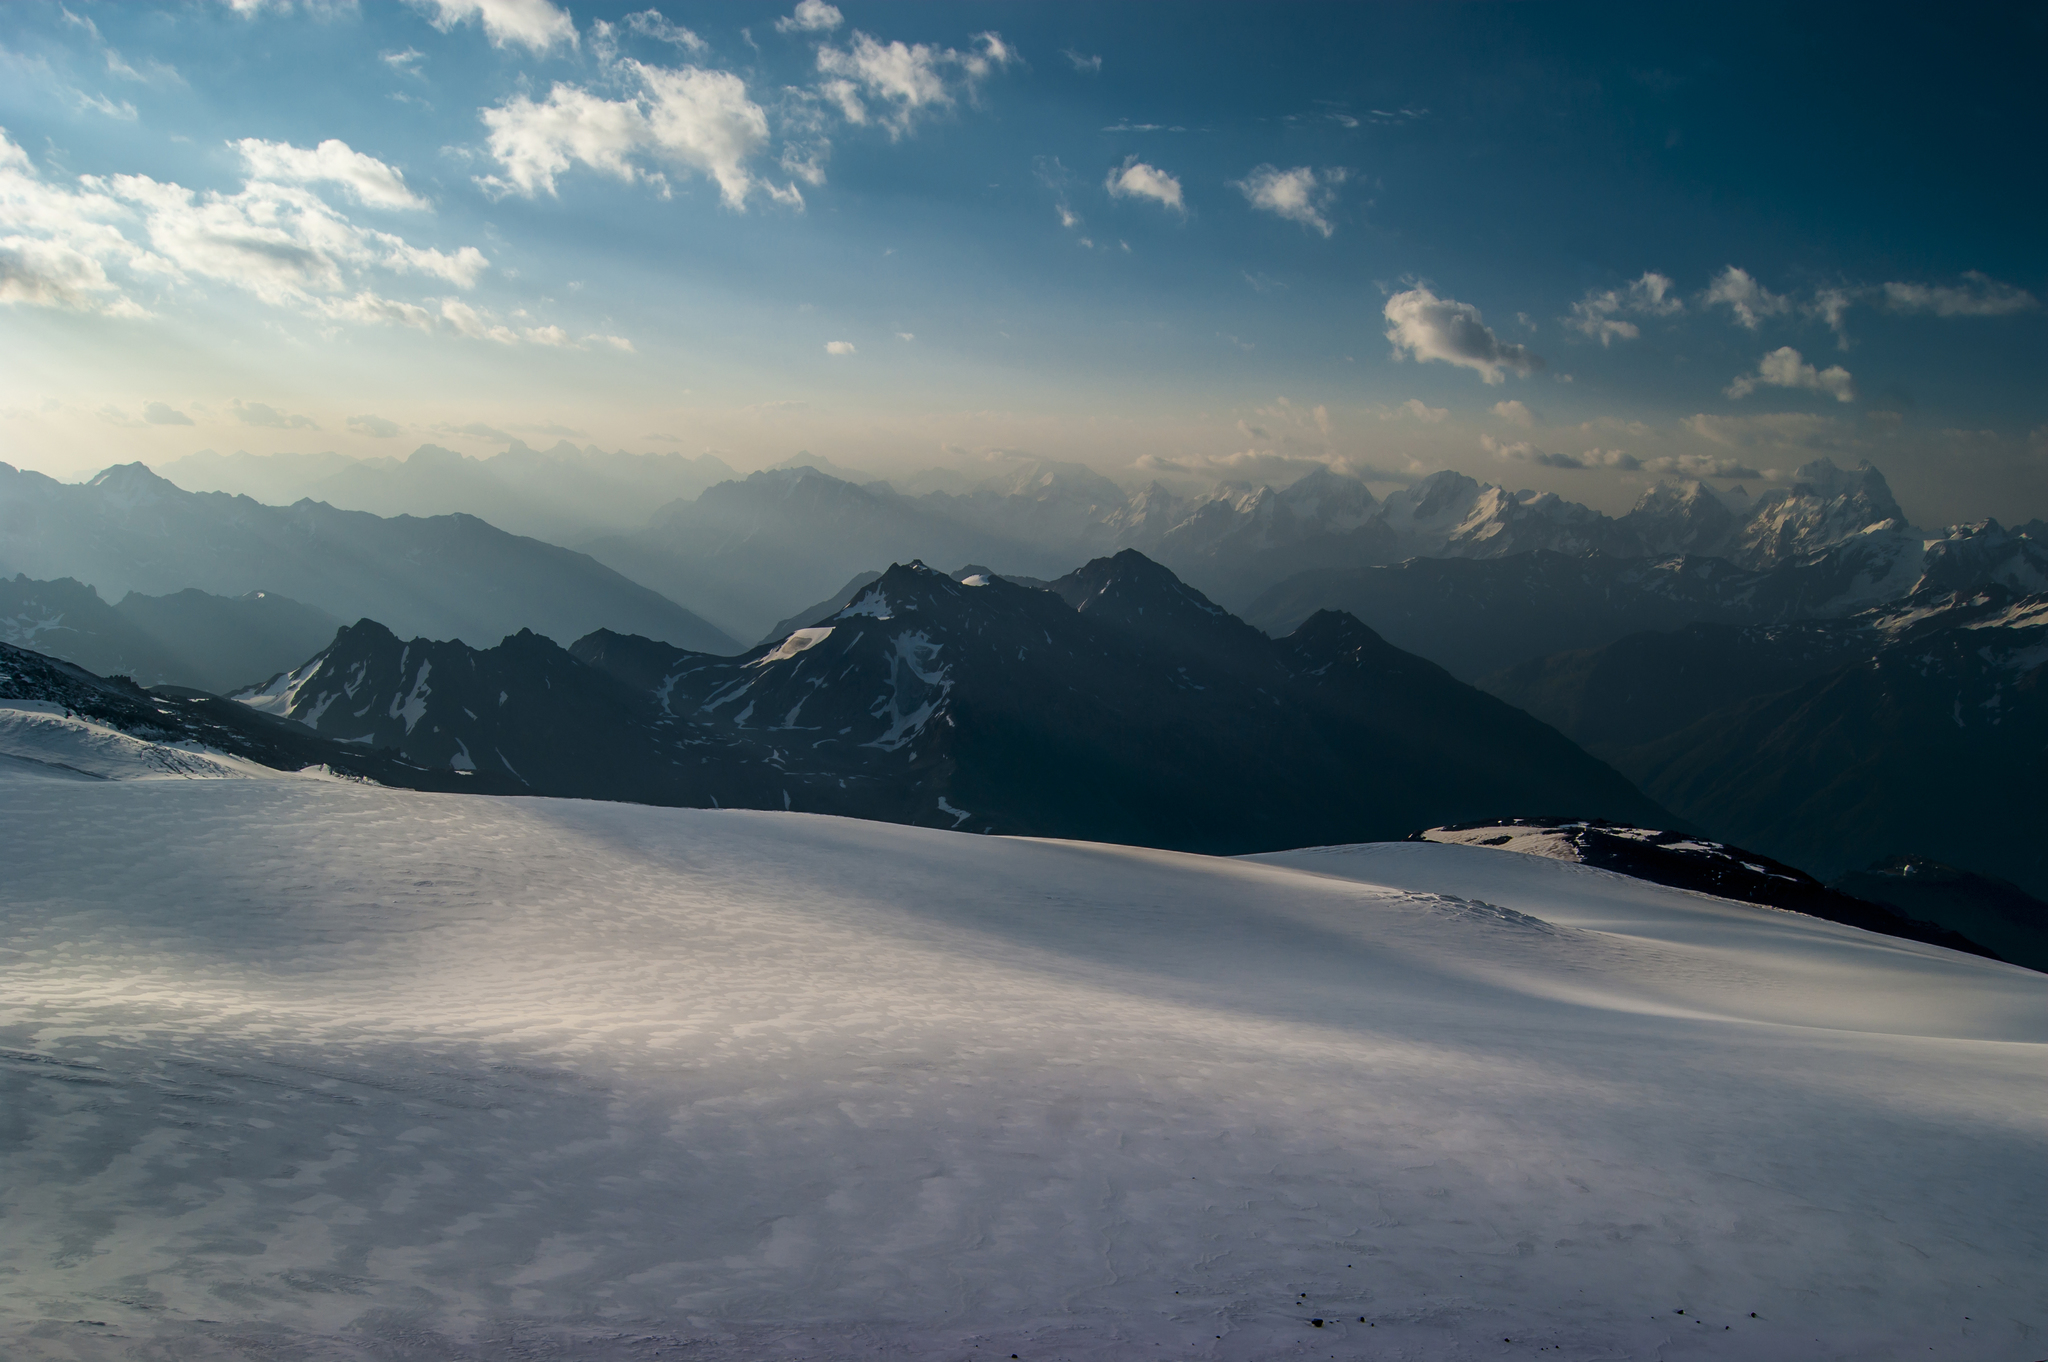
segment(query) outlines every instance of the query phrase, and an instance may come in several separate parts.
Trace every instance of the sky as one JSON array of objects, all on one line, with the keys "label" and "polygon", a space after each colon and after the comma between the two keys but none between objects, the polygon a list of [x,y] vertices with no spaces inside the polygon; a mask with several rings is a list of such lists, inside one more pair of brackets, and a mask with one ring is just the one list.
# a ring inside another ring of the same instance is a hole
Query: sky
[{"label": "sky", "polygon": [[1873,460],[1922,523],[2048,515],[2048,205],[2037,135],[2048,122],[2048,11],[2035,7],[1416,5],[981,4],[611,5],[524,0],[194,0],[172,4],[17,1],[0,15],[0,459],[65,477],[207,449],[401,456],[428,442],[484,457],[518,440],[716,455],[745,470],[805,452],[886,475],[1018,455],[1086,463],[1128,484],[1172,476],[1284,482],[1325,464],[1389,486],[1444,467],[1621,511],[1660,478],[1780,485],[1807,459]]}]

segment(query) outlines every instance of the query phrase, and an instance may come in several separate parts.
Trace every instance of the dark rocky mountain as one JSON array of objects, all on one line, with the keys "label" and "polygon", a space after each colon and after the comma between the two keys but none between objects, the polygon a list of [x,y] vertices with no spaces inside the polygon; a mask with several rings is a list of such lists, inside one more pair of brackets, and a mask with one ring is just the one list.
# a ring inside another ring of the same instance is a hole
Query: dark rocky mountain
[{"label": "dark rocky mountain", "polygon": [[1507,819],[1440,827],[1411,834],[1410,840],[1486,846],[1568,860],[1644,880],[1762,906],[1794,911],[1874,932],[1997,959],[2011,959],[1946,921],[1900,911],[1886,902],[1869,901],[1819,881],[1793,867],[1754,852],[1672,831],[1634,827],[1595,820]]},{"label": "dark rocky mountain", "polygon": [[688,610],[579,553],[504,532],[470,515],[384,518],[309,501],[278,508],[223,493],[187,493],[137,463],[110,468],[86,484],[72,485],[0,463],[0,568],[41,579],[76,578],[109,596],[195,589],[217,595],[275,592],[349,620],[365,616],[387,620],[402,632],[440,638],[496,639],[525,627],[566,640],[603,626],[629,630],[711,651],[738,651],[738,644]]},{"label": "dark rocky mountain", "polygon": [[1543,550],[1490,559],[1419,558],[1388,565],[1300,574],[1263,594],[1246,617],[1271,633],[1286,632],[1321,607],[1351,612],[1393,642],[1474,681],[1553,653],[1598,648],[1643,630],[1672,631],[1696,622],[1748,626],[1844,617],[1915,593],[1972,591],[1983,587],[2025,592],[2048,591],[2048,544],[1983,521],[1930,542],[1902,532],[1873,533],[1763,570],[1743,569],[1727,559],[1686,555],[1657,559],[1571,555]]},{"label": "dark rocky mountain", "polygon": [[[1834,631],[1748,631],[1695,638],[1678,649],[1691,657],[1717,645],[1729,654],[1715,665],[1736,674],[1748,666],[1765,676],[1821,666],[1820,674],[1712,711],[1639,745],[1601,744],[1613,763],[1679,816],[1720,836],[1833,876],[1891,854],[1913,854],[2010,879],[2032,894],[2048,893],[2048,860],[2039,851],[2038,830],[2048,818],[2048,783],[2040,775],[2048,743],[2048,596],[2015,597],[1999,587],[1962,596],[1920,596],[1839,624]],[[1553,670],[1548,690],[1515,692],[1570,723],[1588,723],[1598,703],[1571,700],[1557,673],[1570,670],[1615,694],[1648,695],[1621,706],[1625,717],[1604,729],[1618,736],[1683,718],[1657,697],[1654,669],[1621,681],[1615,674],[1629,658],[1656,660],[1656,649],[1633,649],[1616,658]],[[1824,668],[1829,649],[1845,661]]]},{"label": "dark rocky mountain", "polygon": [[971,830],[1062,836],[1214,851],[1239,851],[1399,836],[1418,821],[1547,811],[1670,821],[1624,780],[1539,722],[1390,647],[1355,622],[1330,615],[1277,642],[1244,625],[1138,553],[1097,561],[1041,591],[978,572],[957,580],[918,564],[894,566],[821,622],[738,657],[716,657],[605,630],[581,639],[568,653],[528,635],[482,653],[452,645],[406,644],[367,622],[345,631],[325,653],[248,699],[334,736],[390,747],[412,762],[494,770],[541,792],[600,792],[663,803],[789,808]]},{"label": "dark rocky mountain", "polygon": [[68,578],[46,583],[20,576],[0,582],[0,641],[32,649],[103,675],[126,675],[146,686],[172,684],[220,694],[272,675],[326,645],[341,623],[326,612],[276,594],[258,591],[233,598],[190,590],[154,597],[132,592],[110,607],[93,588]]},{"label": "dark rocky mountain", "polygon": [[655,509],[739,475],[715,455],[635,454],[561,442],[544,451],[513,438],[503,453],[475,459],[429,443],[403,457],[356,459],[334,454],[221,455],[209,449],[162,464],[155,470],[185,490],[235,492],[275,506],[310,500],[381,516],[470,514],[513,533],[564,544],[643,526]]},{"label": "dark rocky mountain", "polygon": [[2040,971],[2048,971],[2048,902],[2027,894],[2011,882],[1975,874],[1925,857],[1894,856],[1836,878],[1829,887],[1859,899],[1884,904],[1907,916],[1941,925],[1982,943],[2004,959]]},{"label": "dark rocky mountain", "polygon": [[522,793],[522,785],[500,774],[424,767],[391,753],[326,738],[300,725],[216,696],[174,687],[147,690],[124,677],[105,677],[35,651],[0,642],[0,701],[53,705],[152,743],[197,745],[287,772],[324,767],[332,772],[404,788],[498,794]]}]

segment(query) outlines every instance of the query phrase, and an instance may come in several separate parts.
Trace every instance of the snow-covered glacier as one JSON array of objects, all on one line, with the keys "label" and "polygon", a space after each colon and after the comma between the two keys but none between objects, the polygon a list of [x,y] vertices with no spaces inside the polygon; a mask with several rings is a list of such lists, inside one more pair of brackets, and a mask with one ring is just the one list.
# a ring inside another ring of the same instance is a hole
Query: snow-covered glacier
[{"label": "snow-covered glacier", "polygon": [[0,756],[0,1356],[12,1359],[1496,1358],[2031,1359],[2048,1353],[2048,975],[1540,858],[1460,845],[1382,844],[1232,860],[1101,845],[992,838],[816,816],[414,793],[322,778],[98,780]]}]

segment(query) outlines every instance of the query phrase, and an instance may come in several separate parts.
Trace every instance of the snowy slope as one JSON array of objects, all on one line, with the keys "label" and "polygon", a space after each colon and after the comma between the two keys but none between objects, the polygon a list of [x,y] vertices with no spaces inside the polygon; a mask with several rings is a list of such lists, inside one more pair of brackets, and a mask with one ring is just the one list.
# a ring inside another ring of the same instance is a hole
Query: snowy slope
[{"label": "snowy slope", "polygon": [[1541,859],[1453,845],[1373,845],[1235,861],[1104,846],[986,838],[826,817],[431,795],[301,779],[87,783],[9,772],[0,791],[0,1357],[39,1358],[543,1359],[978,1358],[2037,1358],[2048,1329],[2039,1271],[2048,1243],[2048,979],[2021,969]]}]

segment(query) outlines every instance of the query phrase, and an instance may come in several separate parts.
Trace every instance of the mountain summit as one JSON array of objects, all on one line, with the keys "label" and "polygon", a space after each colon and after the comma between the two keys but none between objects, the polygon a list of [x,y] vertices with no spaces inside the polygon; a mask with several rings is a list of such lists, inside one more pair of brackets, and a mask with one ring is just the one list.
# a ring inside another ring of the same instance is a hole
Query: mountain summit
[{"label": "mountain summit", "polygon": [[979,572],[959,580],[915,562],[894,565],[823,619],[735,658],[706,655],[641,637],[599,630],[564,651],[531,634],[487,650],[400,640],[366,621],[300,670],[242,698],[331,734],[428,764],[497,771],[536,790],[675,804],[789,808],[983,832],[1034,834],[1222,852],[1394,837],[1430,822],[1563,811],[1668,824],[1668,815],[1552,729],[1387,644],[1355,620],[1332,614],[1277,642],[1248,627],[1140,553],[1095,560],[1045,591]]}]

